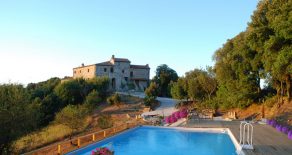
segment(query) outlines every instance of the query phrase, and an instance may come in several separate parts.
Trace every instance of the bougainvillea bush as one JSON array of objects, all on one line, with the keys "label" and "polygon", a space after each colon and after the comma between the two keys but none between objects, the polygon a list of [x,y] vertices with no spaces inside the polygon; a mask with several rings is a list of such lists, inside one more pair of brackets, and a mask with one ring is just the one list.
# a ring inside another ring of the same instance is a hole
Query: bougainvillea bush
[{"label": "bougainvillea bush", "polygon": [[173,114],[164,118],[164,122],[168,124],[174,123],[178,120],[182,118],[186,118],[188,114],[187,110],[186,109],[182,109],[182,110],[174,112],[175,113],[171,113]]},{"label": "bougainvillea bush", "polygon": [[103,147],[101,148],[96,148],[96,150],[92,151],[91,155],[114,155],[113,151],[109,150],[107,147]]}]

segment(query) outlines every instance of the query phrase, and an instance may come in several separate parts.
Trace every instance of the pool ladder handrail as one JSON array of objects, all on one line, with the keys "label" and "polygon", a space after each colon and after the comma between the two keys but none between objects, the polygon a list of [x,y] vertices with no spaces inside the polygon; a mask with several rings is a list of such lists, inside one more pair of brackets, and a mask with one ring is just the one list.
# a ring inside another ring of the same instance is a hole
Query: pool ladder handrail
[{"label": "pool ladder handrail", "polygon": [[242,149],[253,149],[251,150],[255,149],[253,147],[253,126],[251,122],[243,121],[240,124],[240,140],[239,144],[241,145]]}]

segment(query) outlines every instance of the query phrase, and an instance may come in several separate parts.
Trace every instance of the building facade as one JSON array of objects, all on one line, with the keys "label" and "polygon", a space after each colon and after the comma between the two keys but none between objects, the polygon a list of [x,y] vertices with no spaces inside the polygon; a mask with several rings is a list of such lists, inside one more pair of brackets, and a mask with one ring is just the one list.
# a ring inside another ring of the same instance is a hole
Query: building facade
[{"label": "building facade", "polygon": [[131,63],[128,59],[122,58],[117,58],[113,55],[111,59],[108,61],[91,65],[86,65],[86,67],[83,63],[80,67],[73,68],[73,78],[80,78],[89,79],[100,76],[107,76],[110,80],[110,88],[113,90],[125,90],[129,89],[144,90],[148,87],[150,75],[150,69],[148,64],[144,65],[131,65]]}]

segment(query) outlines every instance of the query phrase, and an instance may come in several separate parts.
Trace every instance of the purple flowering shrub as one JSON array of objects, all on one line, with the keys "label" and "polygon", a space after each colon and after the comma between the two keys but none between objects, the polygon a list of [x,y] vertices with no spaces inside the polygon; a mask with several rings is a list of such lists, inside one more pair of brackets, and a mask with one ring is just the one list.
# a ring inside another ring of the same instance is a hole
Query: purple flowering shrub
[{"label": "purple flowering shrub", "polygon": [[288,134],[288,138],[292,140],[292,130],[289,130],[289,128],[285,126],[283,126],[277,123],[276,120],[271,119],[273,120],[268,120],[267,123],[269,125],[275,128],[276,128],[276,130],[285,134]]},{"label": "purple flowering shrub", "polygon": [[287,134],[289,130],[289,128],[284,126],[283,126],[281,130],[281,132]]},{"label": "purple flowering shrub", "polygon": [[282,131],[282,126],[280,125],[276,125],[276,130],[280,132]]},{"label": "purple flowering shrub", "polygon": [[292,131],[291,129],[288,133],[288,138],[292,140]]},{"label": "purple flowering shrub", "polygon": [[273,120],[268,120],[268,124],[273,127],[276,127],[277,126],[277,122],[276,121],[272,119]]}]

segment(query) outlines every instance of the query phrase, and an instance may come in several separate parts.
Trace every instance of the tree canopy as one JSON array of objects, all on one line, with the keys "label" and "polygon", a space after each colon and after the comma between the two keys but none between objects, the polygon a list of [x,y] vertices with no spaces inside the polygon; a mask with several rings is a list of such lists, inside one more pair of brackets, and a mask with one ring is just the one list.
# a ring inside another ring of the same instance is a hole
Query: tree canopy
[{"label": "tree canopy", "polygon": [[162,96],[166,97],[167,96],[171,96],[170,93],[170,83],[172,82],[176,82],[178,78],[178,76],[175,70],[174,70],[165,64],[158,66],[156,70],[156,74],[153,79],[152,82],[154,82],[158,85],[159,89],[159,91],[158,96]]}]

